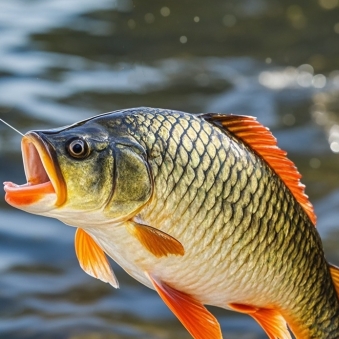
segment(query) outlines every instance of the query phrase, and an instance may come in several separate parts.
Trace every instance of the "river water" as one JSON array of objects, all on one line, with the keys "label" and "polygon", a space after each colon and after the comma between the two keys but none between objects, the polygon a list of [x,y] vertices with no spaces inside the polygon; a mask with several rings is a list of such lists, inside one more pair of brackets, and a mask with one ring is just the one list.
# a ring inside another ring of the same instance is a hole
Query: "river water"
[{"label": "river water", "polygon": [[[280,145],[297,165],[318,216],[318,226],[329,261],[339,264],[339,48],[339,0],[304,1],[252,0],[179,1],[151,0],[0,0],[0,116],[23,132],[33,129],[59,127],[100,113],[128,107],[147,106],[170,108],[191,112],[216,112],[252,115],[272,130]],[[0,337],[8,339],[63,338],[71,339],[132,338],[173,339],[190,337],[155,293],[136,282],[113,263],[121,288],[117,290],[86,275],[78,265],[73,246],[74,230],[57,221],[26,214],[10,207],[0,198]],[[0,125],[0,181],[25,182],[20,153],[20,136],[4,125]],[[267,338],[261,328],[249,317],[213,308],[226,338]]]}]

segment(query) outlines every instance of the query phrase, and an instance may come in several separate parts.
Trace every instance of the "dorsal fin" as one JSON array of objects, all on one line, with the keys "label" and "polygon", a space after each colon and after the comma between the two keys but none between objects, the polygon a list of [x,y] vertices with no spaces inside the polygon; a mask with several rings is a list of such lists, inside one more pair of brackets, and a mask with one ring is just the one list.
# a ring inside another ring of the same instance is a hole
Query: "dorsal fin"
[{"label": "dorsal fin", "polygon": [[240,139],[266,162],[276,174],[280,177],[307,214],[314,225],[316,225],[316,216],[313,207],[304,191],[305,186],[300,181],[301,176],[293,162],[286,157],[287,153],[278,147],[276,139],[269,130],[258,122],[255,117],[248,116],[228,115],[209,113],[211,114],[202,114],[198,116],[209,122],[225,129],[232,133],[236,138]]}]

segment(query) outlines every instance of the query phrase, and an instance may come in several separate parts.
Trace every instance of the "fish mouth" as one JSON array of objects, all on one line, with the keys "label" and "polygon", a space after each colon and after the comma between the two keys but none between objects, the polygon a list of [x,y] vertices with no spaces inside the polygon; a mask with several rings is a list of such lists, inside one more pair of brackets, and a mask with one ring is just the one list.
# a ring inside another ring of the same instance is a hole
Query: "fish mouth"
[{"label": "fish mouth", "polygon": [[55,206],[60,206],[66,201],[66,186],[56,158],[56,151],[48,141],[38,132],[28,132],[23,138],[21,144],[24,168],[27,183],[22,185],[18,185],[11,182],[4,182],[4,188],[6,195],[5,199],[8,203],[15,206],[30,205],[39,201],[48,195],[54,194]]}]

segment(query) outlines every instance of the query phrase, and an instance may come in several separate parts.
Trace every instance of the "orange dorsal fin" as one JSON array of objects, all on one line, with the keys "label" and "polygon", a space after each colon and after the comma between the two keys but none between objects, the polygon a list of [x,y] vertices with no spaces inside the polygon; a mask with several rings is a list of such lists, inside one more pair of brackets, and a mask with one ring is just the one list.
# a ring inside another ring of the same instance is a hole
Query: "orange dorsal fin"
[{"label": "orange dorsal fin", "polygon": [[339,267],[336,266],[328,263],[330,272],[332,278],[335,289],[338,296],[339,298]]},{"label": "orange dorsal fin", "polygon": [[170,254],[177,255],[184,255],[185,251],[183,245],[177,240],[171,236],[153,227],[137,223],[138,222],[130,221],[125,224],[128,231],[139,240],[142,245],[150,252],[157,257],[161,257],[166,256]]},{"label": "orange dorsal fin", "polygon": [[213,315],[196,299],[189,295],[179,291],[160,281],[156,278],[149,274],[147,274],[157,292],[165,303],[176,316],[193,337],[195,339],[222,339],[222,335],[219,323]]},{"label": "orange dorsal fin", "polygon": [[316,216],[313,207],[304,191],[305,186],[300,181],[301,176],[293,162],[286,157],[287,153],[278,147],[276,139],[269,130],[258,122],[255,117],[246,116],[214,114],[202,114],[200,117],[225,129],[232,133],[236,138],[240,139],[266,162],[276,174],[280,177],[307,214],[314,225],[316,225]]},{"label": "orange dorsal fin", "polygon": [[88,233],[86,233],[82,228],[78,228],[75,235],[75,249],[78,260],[81,267],[85,272],[91,276],[101,280],[107,283],[118,289],[119,284],[104,252]]},{"label": "orange dorsal fin", "polygon": [[250,315],[255,319],[266,332],[270,339],[291,339],[291,336],[289,332],[287,327],[286,322],[279,312],[274,309],[260,308],[254,306],[248,305],[236,304],[234,303],[229,305],[233,310]]}]

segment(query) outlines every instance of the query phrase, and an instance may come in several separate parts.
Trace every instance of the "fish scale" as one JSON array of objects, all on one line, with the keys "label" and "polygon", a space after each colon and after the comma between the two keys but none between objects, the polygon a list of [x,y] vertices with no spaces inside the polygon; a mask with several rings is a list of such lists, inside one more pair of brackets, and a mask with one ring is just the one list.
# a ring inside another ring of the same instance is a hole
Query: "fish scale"
[{"label": "fish scale", "polygon": [[[55,166],[53,175],[65,183],[54,184],[65,202],[57,209],[44,207],[42,214],[58,218],[67,224],[78,227],[75,242],[77,255],[82,268],[89,274],[117,287],[118,283],[105,258],[105,252],[132,276],[147,286],[156,290],[196,339],[220,339],[221,335],[215,319],[200,304],[212,305],[247,313],[255,318],[271,338],[290,339],[285,326],[286,321],[298,339],[339,339],[339,303],[336,291],[339,273],[331,276],[331,268],[325,260],[320,238],[314,226],[315,216],[298,180],[300,175],[275,144],[270,133],[252,118],[211,114],[197,116],[181,112],[158,109],[140,108],[104,114],[59,130],[31,132],[23,138],[24,159],[28,176],[35,180],[48,194],[53,184],[41,182],[40,175],[51,178],[52,162]],[[19,199],[21,190],[26,195],[30,187],[6,183],[7,201],[20,208],[30,211]],[[82,159],[70,157],[69,146],[77,138],[91,150]],[[30,169],[28,157],[38,160],[45,169]],[[32,211],[37,212],[39,205],[52,199],[39,201],[39,195]],[[39,187],[33,187],[33,192],[40,194]],[[91,158],[100,160],[92,164]],[[101,210],[94,211],[99,204]],[[89,247],[92,257],[87,254]]]},{"label": "fish scale", "polygon": [[[162,200],[166,201],[164,214],[169,214],[167,209],[175,209],[170,228],[164,230],[181,240],[184,233],[194,234],[194,246],[198,245],[209,234],[206,248],[213,248],[210,259],[214,266],[218,266],[231,273],[226,280],[237,274],[246,262],[250,262],[240,279],[244,285],[251,281],[251,294],[269,292],[277,274],[273,273],[265,277],[265,268],[268,263],[278,274],[282,274],[286,283],[281,290],[271,292],[272,298],[284,308],[285,290],[287,295],[286,299],[293,297],[299,305],[295,308],[308,307],[310,300],[315,300],[315,293],[301,298],[296,287],[288,292],[289,282],[297,280],[296,285],[300,284],[298,277],[303,279],[302,288],[313,289],[319,279],[319,272],[323,271],[324,259],[317,262],[323,255],[318,253],[318,240],[313,227],[288,190],[266,164],[243,145],[239,146],[239,141],[230,138],[229,142],[222,140],[219,145],[223,152],[216,148],[215,155],[211,157],[208,146],[213,135],[210,125],[202,123],[198,124],[194,117],[189,117],[194,120],[189,129],[176,129],[184,118],[179,114],[164,126],[169,129],[169,133],[161,133],[162,129],[158,125],[153,139],[165,143],[174,133],[181,134],[179,140],[189,140],[193,143],[198,140],[194,146],[198,151],[188,154],[196,177],[191,186],[197,181],[197,193],[187,202],[187,183],[175,177],[183,178],[183,168],[187,166],[187,162],[174,161],[179,153],[186,151],[186,147],[179,142],[170,142],[161,164],[155,171],[157,175],[155,179],[156,193],[159,189],[159,198],[155,198],[155,204]],[[220,195],[210,191],[212,179],[206,186],[206,170],[212,165],[217,169],[208,171],[214,175],[213,180],[217,182],[223,182],[223,203],[226,219],[221,225],[214,224],[213,211],[209,216],[208,211],[216,209],[216,205],[203,204],[208,200],[209,193],[220,200]],[[285,265],[299,257],[299,267],[301,273],[296,276],[296,271],[285,269],[278,260],[285,257]],[[234,264],[227,268],[220,263],[213,263],[218,251],[223,253],[224,258],[230,255]],[[162,213],[157,216],[147,214],[147,208],[141,214],[143,219],[153,224],[161,225]],[[180,201],[185,201],[185,206],[194,200],[185,214],[175,213],[179,209]],[[317,314],[316,309],[321,310],[322,299],[318,291],[319,304],[312,309],[313,319],[316,315],[321,319],[321,311]],[[333,290],[332,280],[321,278],[325,286],[320,291]],[[296,237],[300,245],[306,249],[306,253],[301,253],[294,247]],[[338,334],[338,311],[331,316],[336,319],[333,332]],[[167,174],[163,169],[168,160],[173,167],[172,171]],[[324,338],[320,333],[329,329],[325,328],[313,334],[313,338]],[[218,136],[217,140],[225,139],[225,134],[217,130],[213,130]],[[221,172],[218,168],[224,168],[229,165],[229,176],[223,177],[227,171]],[[302,322],[309,323],[310,312],[308,310]],[[197,136],[206,125],[207,131],[202,138]],[[162,188],[165,183],[171,182],[170,188],[165,191]],[[338,309],[337,297],[333,294],[334,303]],[[215,243],[211,247],[211,239],[216,239]],[[314,277],[306,274],[309,269]],[[153,126],[147,126],[150,134]],[[242,206],[233,205],[241,201]],[[242,214],[248,210],[247,218]],[[244,257],[240,256],[242,252],[247,253]],[[139,140],[147,144],[148,140]],[[227,156],[228,152],[233,152],[231,156]],[[260,302],[260,298],[256,297],[256,302]],[[331,338],[330,334],[326,334],[326,338]],[[204,155],[203,161],[199,162]],[[266,284],[267,290],[263,289]]]}]

